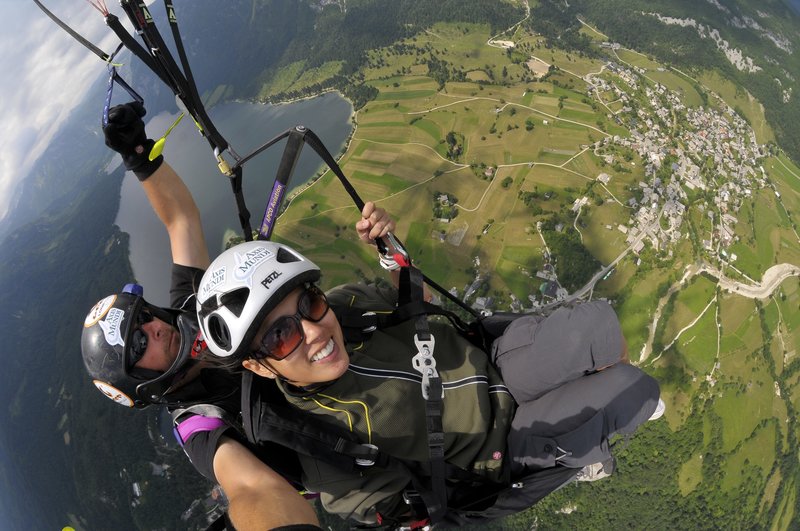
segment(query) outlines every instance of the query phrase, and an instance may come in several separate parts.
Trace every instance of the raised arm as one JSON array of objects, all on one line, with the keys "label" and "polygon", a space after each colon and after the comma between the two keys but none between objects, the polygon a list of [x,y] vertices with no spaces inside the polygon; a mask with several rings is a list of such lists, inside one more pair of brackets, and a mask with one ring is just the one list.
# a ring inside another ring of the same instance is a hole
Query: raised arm
[{"label": "raised arm", "polygon": [[149,178],[142,182],[143,188],[152,207],[166,228],[169,236],[173,263],[204,269],[209,266],[210,260],[201,222],[199,211],[190,192],[183,181],[165,160]]},{"label": "raised arm", "polygon": [[282,477],[253,455],[245,446],[234,440],[223,436],[214,456],[214,473],[229,500],[229,516],[238,531],[264,531],[282,526],[304,524],[311,526],[319,526],[315,511],[309,502],[304,498]]},{"label": "raised arm", "polygon": [[[365,203],[364,207],[361,213],[361,218],[356,224],[356,231],[361,241],[371,245],[375,245],[375,239],[381,237],[385,237],[389,232],[393,232],[395,228],[395,222],[387,212],[382,208],[376,206],[373,202],[370,201]],[[398,267],[395,263],[395,269],[389,269],[389,273],[394,286],[399,287],[400,272]],[[430,302],[432,297],[426,283],[423,287],[425,301]],[[395,251],[395,249],[389,248],[390,253]]]},{"label": "raised arm", "polygon": [[142,119],[146,113],[144,107],[136,102],[113,107],[108,114],[108,124],[103,128],[107,146],[121,154],[126,168],[134,173],[142,184],[148,199],[155,212],[165,226],[169,236],[173,262],[177,264],[205,269],[210,263],[198,208],[186,185],[173,169],[164,161],[162,154],[150,161],[149,157],[154,141],[147,137]]}]

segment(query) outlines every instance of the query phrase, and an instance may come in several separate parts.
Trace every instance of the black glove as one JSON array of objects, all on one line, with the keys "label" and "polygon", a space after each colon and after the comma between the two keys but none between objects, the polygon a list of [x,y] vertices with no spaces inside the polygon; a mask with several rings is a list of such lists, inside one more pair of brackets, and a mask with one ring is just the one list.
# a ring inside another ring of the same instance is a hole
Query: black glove
[{"label": "black glove", "polygon": [[149,155],[155,142],[147,137],[142,119],[146,113],[144,106],[136,101],[115,106],[108,111],[108,123],[103,129],[106,145],[121,155],[126,169],[132,171],[140,181],[144,181],[158,169],[164,160],[162,154],[150,162]]}]

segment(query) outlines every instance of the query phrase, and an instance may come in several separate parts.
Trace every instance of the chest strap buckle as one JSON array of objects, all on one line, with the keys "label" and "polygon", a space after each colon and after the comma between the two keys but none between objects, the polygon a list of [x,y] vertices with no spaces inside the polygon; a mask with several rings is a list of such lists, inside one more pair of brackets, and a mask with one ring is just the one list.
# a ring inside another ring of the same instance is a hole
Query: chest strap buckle
[{"label": "chest strap buckle", "polygon": [[415,370],[419,372],[422,376],[422,395],[424,399],[428,400],[430,387],[430,379],[440,377],[436,368],[436,361],[433,355],[435,344],[435,340],[433,335],[429,334],[429,340],[420,340],[417,333],[414,337],[414,342],[418,352],[412,359],[412,364]]},{"label": "chest strap buckle", "polygon": [[370,444],[365,443],[360,445],[369,449],[368,453],[373,457],[369,458],[356,458],[355,462],[357,465],[365,467],[372,466],[375,464],[375,459],[374,457],[378,450],[377,446]]}]

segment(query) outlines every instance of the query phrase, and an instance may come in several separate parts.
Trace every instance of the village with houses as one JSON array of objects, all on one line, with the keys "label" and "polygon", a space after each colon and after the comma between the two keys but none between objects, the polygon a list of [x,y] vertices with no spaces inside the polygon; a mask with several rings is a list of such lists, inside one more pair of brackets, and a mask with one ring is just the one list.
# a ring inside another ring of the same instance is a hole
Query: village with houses
[{"label": "village with houses", "polygon": [[[635,151],[645,163],[645,180],[639,183],[641,199],[632,198],[627,202],[634,212],[627,224],[620,224],[617,229],[626,234],[632,251],[638,254],[648,242],[655,250],[671,252],[670,246],[689,235],[680,229],[687,210],[687,190],[710,191],[714,202],[696,206],[711,219],[714,229],[701,236],[704,248],[712,257],[735,263],[736,256],[726,250],[736,239],[734,227],[738,221],[737,214],[744,201],[751,197],[754,190],[769,186],[760,161],[766,155],[764,146],[758,144],[753,128],[730,107],[721,102],[722,112],[710,107],[687,108],[676,93],[659,84],[644,87],[645,98],[636,111],[626,105],[618,116],[632,126],[630,138],[616,136],[603,139],[600,144],[615,144]],[[631,86],[636,87],[636,76],[645,74],[611,64],[608,69],[616,72]],[[615,85],[604,87],[615,91],[624,102],[631,97]],[[670,175],[665,181],[658,175]],[[666,172],[661,169],[666,164]]]},{"label": "village with houses", "polygon": [[[605,229],[621,231],[625,236],[628,247],[624,254],[630,252],[638,256],[648,245],[663,256],[672,257],[674,245],[689,237],[684,220],[690,205],[689,194],[697,193],[708,200],[693,203],[709,221],[707,232],[698,236],[710,262],[722,264],[740,273],[735,266],[737,256],[728,249],[739,238],[735,233],[740,207],[753,196],[753,191],[770,185],[761,164],[767,148],[757,142],[755,132],[745,119],[721,100],[714,106],[687,107],[680,94],[647,77],[645,69],[609,61],[601,71],[603,75],[591,74],[584,77],[590,94],[610,111],[608,117],[629,129],[631,136],[609,135],[588,147],[607,164],[637,165],[632,157],[621,157],[620,153],[626,151],[636,154],[644,167],[644,179],[638,183],[638,190],[622,205],[630,210],[630,218],[615,226],[606,225]],[[557,257],[551,256],[544,237],[539,229],[544,246],[544,265],[532,277],[536,288],[525,302],[511,294],[511,311],[533,309],[583,296],[590,292],[597,281],[611,274],[614,264],[607,265],[578,293],[571,294],[559,284],[554,263]],[[491,311],[496,303],[488,296],[475,296],[484,280],[479,272],[480,258],[474,257],[475,279],[460,292],[455,287],[450,291],[481,311]],[[584,195],[575,200],[571,210],[577,216],[590,199]],[[606,172],[594,177],[613,198],[607,187],[613,177]],[[611,94],[622,104],[621,110],[613,111],[606,105]],[[488,167],[486,177],[491,179],[496,168]],[[605,48],[618,49],[619,45],[609,42]],[[563,225],[557,225],[556,230],[563,230]],[[537,58],[537,68],[543,62]]]}]

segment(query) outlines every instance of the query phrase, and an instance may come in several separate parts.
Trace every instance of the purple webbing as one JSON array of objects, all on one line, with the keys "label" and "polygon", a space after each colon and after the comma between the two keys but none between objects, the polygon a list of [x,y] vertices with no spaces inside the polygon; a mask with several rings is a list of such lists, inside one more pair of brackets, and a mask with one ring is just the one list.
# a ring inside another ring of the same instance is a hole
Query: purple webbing
[{"label": "purple webbing", "polygon": [[179,443],[182,445],[193,435],[198,432],[207,431],[211,431],[226,425],[222,419],[205,417],[200,415],[194,415],[188,419],[179,423],[174,430]]}]

